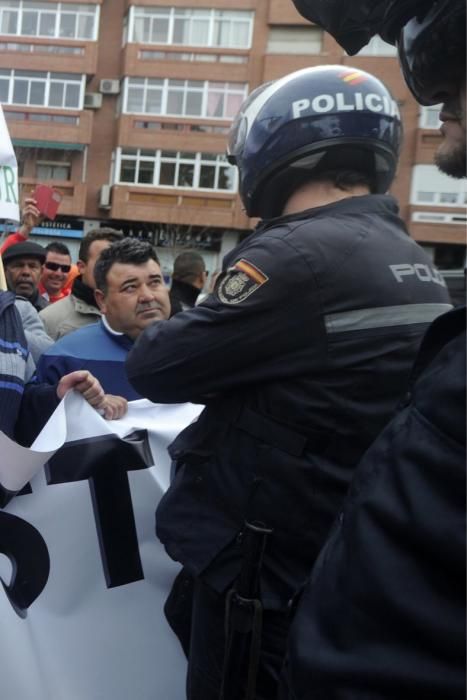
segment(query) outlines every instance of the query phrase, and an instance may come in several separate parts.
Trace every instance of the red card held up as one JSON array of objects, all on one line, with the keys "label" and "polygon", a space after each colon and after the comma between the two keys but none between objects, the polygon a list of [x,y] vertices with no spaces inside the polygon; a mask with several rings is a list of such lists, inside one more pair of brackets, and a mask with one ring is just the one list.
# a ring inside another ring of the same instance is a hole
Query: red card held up
[{"label": "red card held up", "polygon": [[52,187],[45,185],[37,185],[31,196],[36,200],[36,205],[40,212],[49,220],[54,220],[57,214],[58,209],[62,199],[62,196],[60,192]]}]

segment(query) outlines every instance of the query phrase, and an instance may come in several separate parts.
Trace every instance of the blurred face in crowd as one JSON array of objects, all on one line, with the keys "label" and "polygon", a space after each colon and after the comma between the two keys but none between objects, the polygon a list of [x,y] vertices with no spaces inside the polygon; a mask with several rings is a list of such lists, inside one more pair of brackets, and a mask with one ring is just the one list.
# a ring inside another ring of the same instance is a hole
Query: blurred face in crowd
[{"label": "blurred face in crowd", "polygon": [[37,290],[42,270],[42,266],[41,261],[37,258],[28,256],[23,258],[14,258],[5,264],[5,272],[8,288],[16,294],[23,297],[30,298],[34,296]]},{"label": "blurred face in crowd", "polygon": [[152,259],[144,263],[136,265],[132,264],[114,263],[107,274],[107,291],[95,290],[96,300],[101,311],[105,316],[111,328],[115,331],[122,332],[134,340],[149,325],[156,321],[168,319],[170,314],[170,306],[168,290],[164,283],[161,270],[158,264]]},{"label": "blurred face in crowd", "polygon": [[79,260],[77,264],[83,282],[90,288],[95,289],[94,270],[95,264],[101,252],[110,246],[111,242],[107,240],[94,240],[91,244],[88,251],[88,259],[86,262]]},{"label": "blurred face in crowd", "polygon": [[41,278],[41,282],[49,295],[55,296],[60,292],[66,281],[71,267],[71,259],[69,255],[59,253],[52,251],[47,251],[46,259],[43,268]]},{"label": "blurred face in crowd", "polygon": [[464,84],[443,104],[440,115],[440,120],[442,121],[441,132],[443,136],[443,140],[436,154],[435,159],[436,164],[445,174],[458,178],[463,178],[467,175],[466,152],[466,87],[464,79]]}]

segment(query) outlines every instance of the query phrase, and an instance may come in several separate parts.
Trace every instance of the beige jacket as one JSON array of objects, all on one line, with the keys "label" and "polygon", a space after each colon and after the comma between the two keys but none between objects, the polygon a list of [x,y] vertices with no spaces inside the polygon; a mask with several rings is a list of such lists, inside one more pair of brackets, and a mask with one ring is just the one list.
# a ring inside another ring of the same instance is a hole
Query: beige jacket
[{"label": "beige jacket", "polygon": [[41,311],[39,315],[44,324],[47,334],[55,340],[83,326],[96,322],[101,318],[101,314],[97,307],[88,304],[71,294],[71,295],[48,306]]}]

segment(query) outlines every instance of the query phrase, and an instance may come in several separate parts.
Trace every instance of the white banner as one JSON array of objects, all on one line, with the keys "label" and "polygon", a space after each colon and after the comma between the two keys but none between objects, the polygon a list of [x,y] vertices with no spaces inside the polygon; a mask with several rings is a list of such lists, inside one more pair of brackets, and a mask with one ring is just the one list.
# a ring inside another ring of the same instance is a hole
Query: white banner
[{"label": "white banner", "polygon": [[142,400],[130,403],[127,416],[123,420],[106,422],[77,394],[69,393],[30,450],[19,447],[0,433],[1,479],[3,497],[29,480],[29,484],[0,511],[0,575],[5,591],[0,593],[0,694],[6,700],[182,700],[185,696],[185,661],[177,640],[164,620],[163,605],[179,567],[169,559],[154,533],[154,511],[169,483],[170,461],[166,447],[180,431],[197,417],[202,407],[189,404],[159,405]]},{"label": "white banner", "polygon": [[19,222],[18,171],[17,161],[11,141],[3,111],[0,105],[0,219],[7,219]]}]

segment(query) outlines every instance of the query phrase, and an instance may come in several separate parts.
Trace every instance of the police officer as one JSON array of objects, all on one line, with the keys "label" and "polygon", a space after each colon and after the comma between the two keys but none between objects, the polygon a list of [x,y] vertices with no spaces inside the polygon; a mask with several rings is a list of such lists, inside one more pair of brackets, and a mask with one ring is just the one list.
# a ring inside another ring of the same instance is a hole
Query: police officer
[{"label": "police officer", "polygon": [[[390,417],[407,384],[409,370],[426,324],[450,307],[445,284],[419,246],[407,234],[393,198],[385,194],[393,181],[400,144],[401,125],[396,103],[382,83],[367,73],[343,66],[324,66],[302,70],[253,91],[233,124],[228,157],[239,169],[241,197],[248,215],[263,218],[254,232],[227,256],[213,294],[198,307],[144,330],[126,362],[130,380],[139,393],[156,402],[202,401],[206,406],[198,421],[181,433],[169,449],[177,465],[176,477],[157,510],[157,533],[172,558],[179,561],[195,579],[188,675],[188,698],[218,699],[223,665],[225,594],[241,571],[246,522],[262,524],[273,532],[267,539],[259,585],[264,612],[256,698],[274,698],[289,620],[289,602],[306,577],[345,495],[355,464]],[[239,673],[228,690],[231,697],[244,698],[245,678]]]},{"label": "police officer", "polygon": [[[410,389],[398,413],[359,464],[347,499],[313,571],[298,608],[290,636],[289,657],[285,675],[288,687],[280,698],[342,700],[366,699],[429,700],[465,700],[465,394],[465,306],[438,318],[428,330],[414,368]],[[400,60],[406,82],[421,105],[441,103],[442,142],[436,155],[436,164],[445,173],[457,178],[466,177],[465,0],[426,0],[422,2],[389,2],[390,15],[386,15],[388,3],[371,3],[372,18],[381,16],[382,24],[374,29],[397,42]],[[344,46],[354,39],[359,27],[365,32],[371,22],[365,20],[365,2],[350,5],[348,32],[337,36]],[[310,19],[316,20],[324,4],[306,0]],[[327,6],[330,21],[336,17],[338,3],[331,1]]]}]

